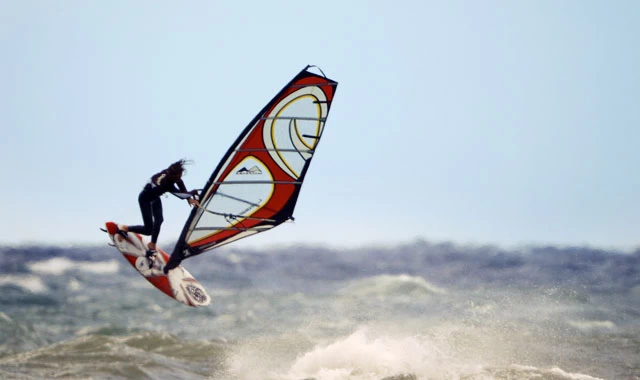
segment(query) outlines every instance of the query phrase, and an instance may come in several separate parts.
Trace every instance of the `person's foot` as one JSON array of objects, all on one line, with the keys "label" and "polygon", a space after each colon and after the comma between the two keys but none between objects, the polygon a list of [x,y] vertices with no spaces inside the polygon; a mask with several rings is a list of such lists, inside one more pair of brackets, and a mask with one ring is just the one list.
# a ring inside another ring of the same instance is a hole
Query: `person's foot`
[{"label": "person's foot", "polygon": [[147,250],[145,254],[148,262],[149,268],[153,268],[154,263],[157,253],[157,252],[154,248],[153,250],[149,249],[150,250]]}]

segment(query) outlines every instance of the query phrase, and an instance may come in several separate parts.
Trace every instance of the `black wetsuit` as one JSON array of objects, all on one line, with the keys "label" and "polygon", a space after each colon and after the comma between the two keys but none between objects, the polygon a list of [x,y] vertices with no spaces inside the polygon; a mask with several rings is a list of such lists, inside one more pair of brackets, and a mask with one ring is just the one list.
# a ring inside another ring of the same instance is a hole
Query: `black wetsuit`
[{"label": "black wetsuit", "polygon": [[164,170],[154,175],[140,193],[138,199],[144,225],[129,226],[128,231],[145,235],[151,235],[151,242],[156,243],[158,238],[161,226],[163,222],[163,211],[160,196],[167,192],[187,192],[186,188],[182,180],[171,176],[168,170]]}]

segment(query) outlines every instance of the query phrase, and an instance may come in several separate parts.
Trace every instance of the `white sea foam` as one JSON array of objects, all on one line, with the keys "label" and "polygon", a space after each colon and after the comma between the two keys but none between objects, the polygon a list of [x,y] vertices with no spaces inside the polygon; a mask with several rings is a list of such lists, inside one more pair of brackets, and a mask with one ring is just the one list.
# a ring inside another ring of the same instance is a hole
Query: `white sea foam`
[{"label": "white sea foam", "polygon": [[68,271],[74,270],[88,272],[98,274],[113,274],[118,272],[119,268],[119,262],[115,260],[100,261],[96,262],[90,261],[76,261],[63,257],[57,257],[46,260],[28,263],[28,268],[33,272],[41,274],[56,275],[61,275]]},{"label": "white sea foam", "polygon": [[18,287],[33,293],[37,293],[37,294],[46,292],[48,288],[44,283],[40,277],[33,275],[26,275],[22,276],[14,275],[3,275],[0,279],[0,286],[13,286]]},{"label": "white sea foam", "polygon": [[344,289],[341,293],[361,297],[368,297],[375,296],[379,298],[405,296],[412,298],[445,294],[446,291],[428,282],[421,277],[402,274],[400,275],[380,275],[356,281]]},{"label": "white sea foam", "polygon": [[540,372],[547,372],[560,378],[560,379],[575,380],[602,380],[602,379],[583,374],[575,373],[569,373],[559,368],[555,367],[549,370],[543,371]]},{"label": "white sea foam", "polygon": [[458,346],[446,336],[429,335],[397,336],[381,335],[363,327],[352,334],[328,344],[318,346],[297,358],[287,372],[272,378],[293,380],[311,378],[318,380],[372,380],[402,378],[442,380],[461,378],[488,379],[524,378],[552,378],[571,380],[600,380],[588,375],[567,372],[557,367],[539,368],[534,366],[506,365],[497,364],[508,356],[497,352],[498,358],[492,358],[491,353],[483,358],[472,355],[463,347]]},{"label": "white sea foam", "polygon": [[82,286],[79,281],[75,279],[71,279],[68,283],[67,286],[69,290],[73,291],[77,291],[81,289],[82,287]]},{"label": "white sea foam", "polygon": [[423,338],[415,336],[394,338],[386,337],[370,337],[367,329],[360,329],[351,335],[327,345],[318,347],[297,359],[286,376],[288,379],[315,378],[321,380],[340,380],[344,379],[359,380],[371,380],[394,376],[413,374],[417,373],[426,378],[435,378],[442,368],[438,363],[444,359],[443,354],[435,346],[425,343]]},{"label": "white sea foam", "polygon": [[594,320],[596,321],[588,321],[568,320],[568,324],[577,329],[585,331],[589,330],[602,329],[615,329],[616,325],[611,321],[606,320],[602,321]]}]

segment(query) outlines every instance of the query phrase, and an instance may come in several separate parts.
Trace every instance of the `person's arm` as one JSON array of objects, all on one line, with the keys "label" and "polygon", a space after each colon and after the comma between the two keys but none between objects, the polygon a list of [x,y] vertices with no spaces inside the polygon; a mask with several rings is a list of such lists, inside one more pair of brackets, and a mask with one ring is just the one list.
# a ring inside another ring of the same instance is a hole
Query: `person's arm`
[{"label": "person's arm", "polygon": [[175,192],[177,192],[188,193],[188,192],[182,179],[178,179],[175,183],[176,186],[177,184],[177,188]]},{"label": "person's arm", "polygon": [[[186,187],[183,182],[182,179],[178,179],[175,183],[176,186],[177,184],[177,188],[174,190],[184,193],[189,193],[193,195],[193,196],[197,195],[197,190],[187,191]],[[199,203],[197,199],[192,198],[188,198],[187,200],[190,205],[199,205]]]}]

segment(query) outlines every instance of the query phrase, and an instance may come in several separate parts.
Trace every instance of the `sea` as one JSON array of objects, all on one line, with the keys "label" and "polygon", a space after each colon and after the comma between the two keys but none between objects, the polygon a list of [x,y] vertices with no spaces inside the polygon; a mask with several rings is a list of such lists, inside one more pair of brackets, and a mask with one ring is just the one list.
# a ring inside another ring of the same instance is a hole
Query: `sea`
[{"label": "sea", "polygon": [[0,246],[0,379],[209,379],[232,380],[456,380],[525,379],[546,380],[640,379],[640,250],[620,251],[587,247],[528,246],[515,248],[422,241],[404,243],[343,248],[299,245],[239,249],[231,245],[188,259],[182,263],[206,288],[213,300],[210,306],[195,309],[181,304],[161,293],[137,273],[114,248],[107,246]]}]

